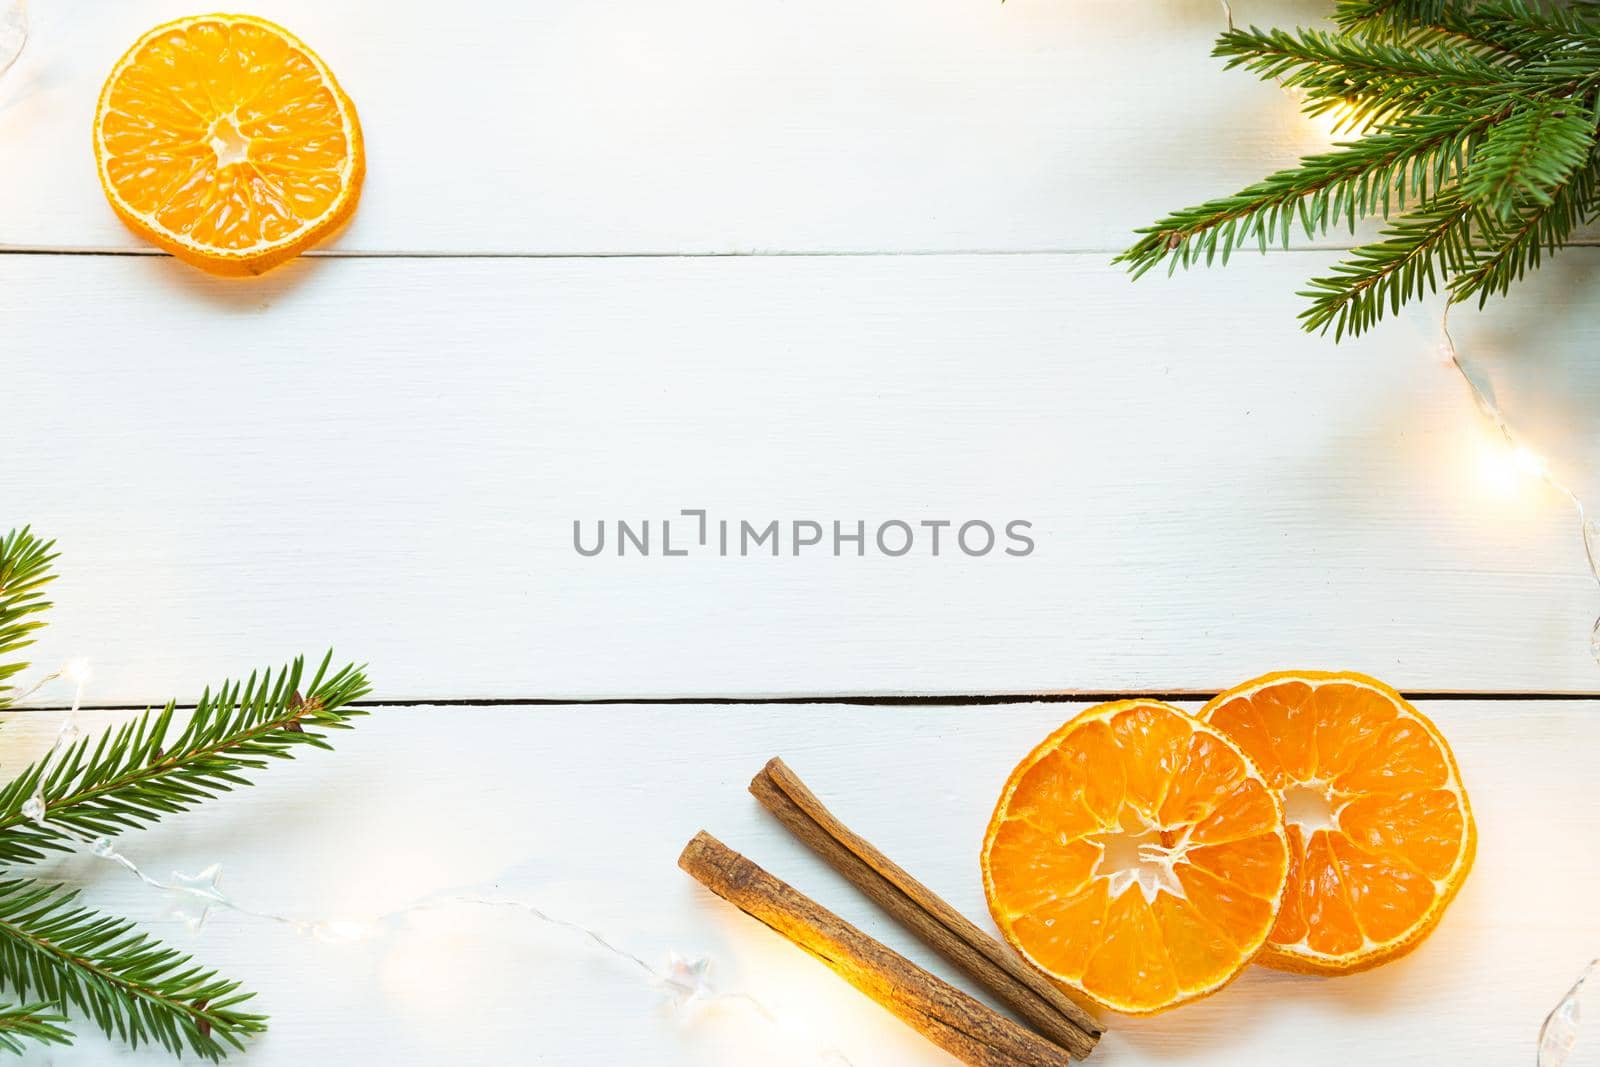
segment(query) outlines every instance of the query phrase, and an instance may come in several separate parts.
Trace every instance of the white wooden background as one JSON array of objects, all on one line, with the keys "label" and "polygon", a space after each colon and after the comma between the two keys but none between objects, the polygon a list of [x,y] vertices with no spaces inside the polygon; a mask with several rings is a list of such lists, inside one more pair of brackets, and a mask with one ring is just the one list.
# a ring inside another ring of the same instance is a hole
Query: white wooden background
[{"label": "white wooden background", "polygon": [[[659,966],[671,950],[714,957],[714,981],[777,1008],[780,1026],[729,1008],[684,1021],[628,966],[516,909],[449,903],[388,919],[363,940],[329,945],[251,916],[217,912],[197,934],[167,916],[171,899],[92,858],[50,868],[257,987],[276,1024],[243,1063],[809,1064],[829,1045],[859,1064],[934,1065],[949,1061],[806,958],[696,889],[672,861],[702,825],[885,939],[932,963],[759,813],[743,784],[780,753],[853,825],[976,916],[980,830],[1006,771],[1075,702],[888,706],[693,704],[721,698],[1209,693],[1263,670],[1296,665],[1362,668],[1418,694],[1454,742],[1483,827],[1478,869],[1435,940],[1406,962],[1335,983],[1253,973],[1219,998],[1154,1020],[1116,1024],[1096,1059],[1109,1065],[1531,1063],[1537,1024],[1600,941],[1589,889],[1600,875],[1593,783],[1600,717],[1600,680],[1585,634],[1600,606],[1568,503],[1506,469],[1503,451],[1438,353],[1437,307],[1418,308],[1354,344],[1299,334],[1293,290],[1337,256],[1338,239],[1239,261],[1226,271],[1132,284],[1108,261],[1134,227],[1328,144],[1283,95],[1206,57],[1222,16],[1213,0],[833,0],[252,4],[317,47],[359,105],[371,155],[364,202],[352,225],[326,251],[255,282],[218,282],[140,248],[99,194],[86,134],[101,78],[129,40],[190,4],[32,0],[33,38],[0,89],[0,527],[30,521],[65,553],[38,669],[88,656],[91,705],[121,707],[195,696],[205,682],[330,644],[372,668],[382,707],[332,755],[276,769],[261,787],[118,845],[159,877],[222,862],[227,892],[258,912],[361,921],[441,897],[520,900],[593,928]],[[1563,479],[1600,494],[1595,247],[1570,250],[1508,302],[1452,320],[1461,352]],[[570,548],[571,520],[666,518],[693,506],[733,519],[1029,518],[1039,549],[1028,558],[582,559]],[[57,684],[7,719],[0,764],[14,768],[53,738],[71,691]],[[1322,17],[1324,3],[1237,2],[1240,21],[1290,25]],[[31,1059],[77,1065],[124,1058],[88,1031],[75,1050]]]}]

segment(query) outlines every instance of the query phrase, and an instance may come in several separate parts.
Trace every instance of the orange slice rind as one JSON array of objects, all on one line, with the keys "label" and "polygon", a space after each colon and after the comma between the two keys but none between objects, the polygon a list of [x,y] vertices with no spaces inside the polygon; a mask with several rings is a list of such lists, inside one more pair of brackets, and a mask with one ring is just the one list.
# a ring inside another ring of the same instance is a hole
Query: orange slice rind
[{"label": "orange slice rind", "polygon": [[252,16],[215,14],[179,19],[156,27],[137,40],[112,69],[99,98],[94,125],[94,148],[101,185],[116,214],[136,233],[191,264],[220,275],[257,275],[301,253],[340,227],[355,209],[365,171],[364,146],[355,107],[318,55],[282,27]]},{"label": "orange slice rind", "polygon": [[1292,867],[1281,911],[1260,963],[1281,969],[1322,974],[1344,974],[1368,969],[1410,952],[1434,929],[1470,871],[1476,848],[1476,831],[1468,799],[1451,750],[1433,723],[1392,688],[1363,674],[1295,670],[1270,674],[1225,691],[1205,706],[1198,716],[1231,736],[1264,773],[1284,806]]},{"label": "orange slice rind", "polygon": [[1026,958],[1069,992],[1101,1007],[1134,1015],[1152,1014],[1215,992],[1232,980],[1263,949],[1277,916],[1289,865],[1282,807],[1261,772],[1227,735],[1175,707],[1137,699],[1092,707],[1056,730],[1018,765],[1006,783],[985,836],[981,860],[988,906],[1003,935]]}]

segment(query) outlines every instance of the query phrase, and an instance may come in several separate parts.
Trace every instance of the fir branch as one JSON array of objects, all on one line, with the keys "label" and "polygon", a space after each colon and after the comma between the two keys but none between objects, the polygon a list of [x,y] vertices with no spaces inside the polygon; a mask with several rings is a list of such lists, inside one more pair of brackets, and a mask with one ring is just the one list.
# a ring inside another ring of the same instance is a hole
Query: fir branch
[{"label": "fir branch", "polygon": [[1519,108],[1490,129],[1473,155],[1460,183],[1464,196],[1495,219],[1510,220],[1522,204],[1550,207],[1557,190],[1566,184],[1573,172],[1587,161],[1595,143],[1595,116],[1564,101],[1546,101]]},{"label": "fir branch", "polygon": [[107,1035],[121,1038],[136,1047],[141,1043],[157,1043],[176,1055],[188,1050],[207,1060],[220,1060],[230,1048],[243,1049],[243,1037],[264,1031],[267,1017],[239,1010],[254,994],[239,992],[239,985],[193,963],[190,957],[137,931],[129,921],[100,914],[75,904],[76,891],[23,879],[0,881],[0,973],[24,996],[35,990],[54,1003],[74,1006],[85,1012]]},{"label": "fir branch", "polygon": [[1483,32],[1483,24],[1452,16],[1448,12],[1443,19],[1434,23],[1421,23],[1388,37],[1382,33],[1360,34],[1370,40],[1392,39],[1394,43],[1416,49],[1431,48],[1444,45],[1461,49],[1485,59],[1501,62],[1518,62],[1523,57],[1506,43],[1494,40]]},{"label": "fir branch", "polygon": [[1402,303],[1438,288],[1440,278],[1467,260],[1474,207],[1451,190],[1386,228],[1379,241],[1354,248],[1344,262],[1335,265],[1332,274],[1311,280],[1309,289],[1299,294],[1312,299],[1312,304],[1300,317],[1305,330],[1325,332],[1332,326],[1336,341],[1346,334],[1356,335],[1373,326],[1387,312],[1397,312]]},{"label": "fir branch", "polygon": [[1212,56],[1227,59],[1227,69],[1241,68],[1306,94],[1306,112],[1320,114],[1337,109],[1344,113],[1340,124],[1348,128],[1367,128],[1441,100],[1451,107],[1497,110],[1515,86],[1504,63],[1485,57],[1483,50],[1447,36],[1436,36],[1423,47],[1416,41],[1394,44],[1309,29],[1292,32],[1230,29],[1219,37]]},{"label": "fir branch", "polygon": [[[330,675],[331,652],[308,681],[300,658],[287,667],[207,690],[181,729],[175,725],[175,702],[117,729],[49,753],[0,789],[0,865],[31,862],[99,836],[151,823],[249,782],[271,759],[292,758],[302,745],[328,749],[327,731],[346,728],[364,711],[350,705],[370,690],[362,668],[347,666]],[[266,1016],[242,1009],[254,995],[117,917],[105,916],[78,905],[75,891],[23,879],[0,880],[0,979],[25,998],[37,992],[41,1002],[0,1007],[0,1051],[22,1053],[29,1043],[70,1044],[65,1018],[53,1010],[74,1007],[86,1013],[102,1030],[131,1044],[154,1043],[179,1056],[187,1051],[214,1062],[266,1027]],[[39,541],[25,528],[0,539],[0,656],[28,646],[44,607],[41,588],[52,579],[53,543]],[[0,664],[0,682],[26,665]],[[10,690],[0,686],[0,707]]]},{"label": "fir branch", "polygon": [[1452,6],[1449,0],[1336,0],[1334,19],[1343,30],[1376,36],[1402,32],[1409,27],[1421,24],[1435,24],[1446,18]]},{"label": "fir branch", "polygon": [[[32,633],[44,625],[43,621],[33,617],[51,606],[43,597],[43,587],[55,578],[49,566],[57,557],[53,541],[40,541],[27,526],[0,537],[0,658],[6,657],[33,643]],[[5,684],[6,679],[29,667],[26,662],[0,662],[0,707],[7,706],[13,687]]]},{"label": "fir branch", "polygon": [[1577,227],[1593,220],[1600,207],[1600,185],[1593,159],[1553,193],[1549,203],[1525,208],[1519,217],[1511,222],[1486,217],[1474,241],[1467,260],[1450,281],[1450,301],[1456,304],[1477,295],[1480,308],[1494,292],[1505,293],[1526,271],[1537,268],[1544,254],[1557,251],[1566,244]]},{"label": "fir branch", "polygon": [[1139,231],[1134,244],[1118,258],[1137,277],[1166,259],[1170,270],[1223,259],[1246,242],[1288,244],[1296,223],[1313,240],[1338,222],[1354,230],[1362,217],[1415,210],[1394,222],[1373,242],[1355,248],[1330,274],[1314,279],[1305,293],[1313,302],[1300,318],[1307,330],[1333,331],[1336,339],[1362,332],[1412,298],[1446,287],[1453,302],[1505,291],[1600,210],[1595,190],[1600,174],[1600,6],[1525,0],[1339,0],[1336,17],[1344,32],[1231,30],[1220,37],[1215,53],[1229,63],[1304,92],[1307,112],[1347,109],[1343,120],[1366,134],[1264,179],[1237,194],[1178,211]]},{"label": "fir branch", "polygon": [[66,1018],[55,1010],[53,1005],[41,1002],[21,1005],[0,1005],[0,1051],[19,1055],[27,1051],[27,1043],[71,1045],[73,1035],[65,1028]]},{"label": "fir branch", "polygon": [[1600,48],[1600,13],[1588,4],[1531,4],[1523,0],[1496,0],[1474,6],[1469,14],[1447,19],[1448,24],[1480,41],[1514,54],[1535,68],[1561,65],[1566,60],[1575,59],[1592,69],[1596,50]]},{"label": "fir branch", "polygon": [[1411,200],[1422,201],[1457,177],[1476,140],[1493,122],[1495,116],[1455,110],[1443,114],[1403,118],[1333,152],[1304,157],[1299,167],[1280,171],[1230,197],[1217,199],[1175,213],[1137,232],[1141,238],[1113,262],[1125,263],[1136,278],[1167,259],[1172,269],[1210,262],[1220,253],[1224,265],[1232,251],[1250,242],[1265,250],[1274,241],[1287,247],[1296,220],[1308,237],[1315,238],[1340,221],[1353,231],[1359,218],[1388,214]]},{"label": "fir branch", "polygon": [[[87,839],[153,823],[163,815],[178,812],[250,782],[250,772],[265,768],[269,759],[292,758],[302,746],[329,749],[325,731],[346,728],[365,711],[349,705],[370,690],[362,669],[351,665],[329,676],[330,652],[302,692],[303,660],[276,672],[253,673],[246,683],[224,682],[214,694],[208,688],[184,727],[173,735],[174,702],[93,740],[87,737],[30,765],[0,791],[0,863],[15,864],[40,860],[49,851],[66,851]],[[45,814],[38,822],[23,815],[23,805],[36,794],[44,801]]]},{"label": "fir branch", "polygon": [[1467,45],[1505,56],[1533,57],[1574,41],[1594,19],[1584,0],[1572,4],[1522,0],[1335,0],[1334,22],[1345,35],[1366,40],[1410,44],[1445,36]]}]

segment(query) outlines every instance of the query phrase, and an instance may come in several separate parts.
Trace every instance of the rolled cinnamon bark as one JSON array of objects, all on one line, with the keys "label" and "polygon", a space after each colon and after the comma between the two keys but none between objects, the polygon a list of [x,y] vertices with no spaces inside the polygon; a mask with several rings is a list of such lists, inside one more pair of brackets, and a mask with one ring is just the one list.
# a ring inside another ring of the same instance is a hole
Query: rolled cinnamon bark
[{"label": "rolled cinnamon bark", "polygon": [[1079,1059],[1093,1051],[1103,1030],[1092,1016],[1010,949],[986,933],[874,847],[839,821],[782,761],[774,757],[750,783],[750,792],[786,827],[867,896],[918,937],[970,975],[1036,1029]]},{"label": "rolled cinnamon bark", "polygon": [[680,855],[679,866],[715,893],[809,952],[857,988],[940,1047],[970,1067],[1068,1067],[1070,1059],[1065,1050],[998,1013],[902,957],[701,830]]}]

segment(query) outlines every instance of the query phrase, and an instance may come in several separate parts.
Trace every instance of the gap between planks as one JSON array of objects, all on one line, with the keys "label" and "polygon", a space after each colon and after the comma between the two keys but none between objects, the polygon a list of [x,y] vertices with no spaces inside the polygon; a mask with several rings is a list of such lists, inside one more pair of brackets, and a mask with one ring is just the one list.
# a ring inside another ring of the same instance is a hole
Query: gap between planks
[{"label": "gap between planks", "polygon": [[[1093,691],[1027,694],[939,694],[911,695],[831,694],[774,697],[746,696],[611,697],[589,698],[538,697],[369,699],[352,702],[352,706],[368,708],[427,707],[670,706],[674,705],[749,706],[822,705],[905,707],[930,706],[994,706],[1048,703],[1081,704],[1138,699],[1172,702],[1207,701],[1219,694],[1217,690],[1173,691]],[[1553,692],[1445,691],[1418,690],[1401,693],[1410,702],[1579,702],[1600,700],[1600,692]],[[165,706],[165,700],[146,704],[84,704],[78,711],[138,711]],[[72,710],[69,705],[41,705],[0,709],[0,717],[18,714],[64,712]],[[177,710],[191,710],[194,705],[178,704]]]},{"label": "gap between planks", "polygon": [[[585,252],[393,251],[320,249],[304,253],[304,258],[359,260],[559,260],[780,258],[1002,257],[1061,256],[1093,256],[1116,257],[1126,250],[1120,247],[1068,247],[1036,249],[948,248],[897,250],[845,249],[829,250],[798,250],[766,249],[680,252],[656,251]],[[87,249],[0,246],[0,256],[31,256],[121,258],[174,258],[157,249]],[[1353,243],[1312,243],[1293,247],[1244,248],[1235,251],[1234,256],[1349,252],[1364,245]],[[1570,240],[1563,248],[1600,248],[1600,235]]]}]

